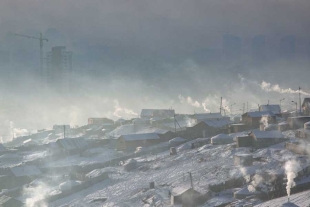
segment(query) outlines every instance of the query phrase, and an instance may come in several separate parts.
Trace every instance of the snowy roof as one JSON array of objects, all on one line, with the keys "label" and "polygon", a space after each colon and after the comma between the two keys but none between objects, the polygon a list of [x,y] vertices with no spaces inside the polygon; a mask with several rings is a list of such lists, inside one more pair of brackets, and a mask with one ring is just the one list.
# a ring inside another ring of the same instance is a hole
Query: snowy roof
[{"label": "snowy roof", "polygon": [[134,134],[122,135],[120,138],[122,137],[124,140],[129,141],[144,140],[150,140],[159,139],[161,138],[157,135],[159,134],[153,133],[147,133],[143,134]]},{"label": "snowy roof", "polygon": [[170,143],[175,142],[183,142],[188,141],[186,139],[179,137],[177,137],[172,139],[168,142]]},{"label": "snowy roof", "polygon": [[41,173],[41,171],[35,166],[18,166],[10,168],[10,170],[13,174],[14,176],[18,177],[27,176],[31,176],[40,175]]},{"label": "snowy roof", "polygon": [[201,114],[196,114],[194,115],[195,119],[200,120],[216,119],[219,119],[224,117],[220,114],[222,113],[199,113]]},{"label": "snowy roof", "polygon": [[168,109],[142,109],[141,112],[140,116],[143,117],[170,117],[174,116],[175,112],[174,110]]},{"label": "snowy roof", "polygon": [[128,124],[130,125],[123,125],[119,127],[118,127],[114,130],[109,133],[110,136],[113,137],[117,138],[123,135],[134,134],[154,133],[160,134],[164,134],[168,132],[168,130],[166,130],[155,128],[150,126],[140,125]]},{"label": "snowy roof", "polygon": [[284,138],[284,136],[281,132],[276,130],[270,131],[265,131],[253,130],[252,133],[254,136],[254,137],[258,139],[263,138]]},{"label": "snowy roof", "polygon": [[91,178],[98,177],[106,173],[106,170],[104,169],[96,169],[90,172],[85,175],[87,178]]},{"label": "snowy roof", "polygon": [[62,147],[67,150],[78,149],[84,148],[88,145],[85,139],[81,137],[79,138],[68,138],[58,139],[56,142]]},{"label": "snowy roof", "polygon": [[271,112],[275,114],[280,114],[281,112],[281,110],[280,105],[260,105],[260,111],[266,111]]},{"label": "snowy roof", "polygon": [[247,112],[246,114],[250,117],[254,118],[258,118],[264,116],[275,116],[272,112],[266,111],[257,111],[253,112]]},{"label": "snowy roof", "polygon": [[227,135],[228,134],[219,134],[211,138],[212,140],[215,139],[232,139],[232,137]]},{"label": "snowy roof", "polygon": [[220,119],[222,120],[206,120],[203,122],[209,126],[216,128],[218,128],[226,126],[232,123],[232,121],[224,119]]}]

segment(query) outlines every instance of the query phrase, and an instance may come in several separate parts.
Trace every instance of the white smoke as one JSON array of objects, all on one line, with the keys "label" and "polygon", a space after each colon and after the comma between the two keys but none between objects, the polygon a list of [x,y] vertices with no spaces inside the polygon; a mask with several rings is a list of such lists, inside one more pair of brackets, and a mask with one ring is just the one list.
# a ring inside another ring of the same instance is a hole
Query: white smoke
[{"label": "white smoke", "polygon": [[12,121],[7,120],[3,122],[1,127],[0,130],[0,143],[4,143],[12,141],[13,139],[17,137],[29,135],[31,132],[30,133],[27,129],[15,128],[14,126],[14,122]]},{"label": "white smoke", "polygon": [[295,186],[294,178],[296,178],[298,174],[299,173],[297,172],[301,170],[301,166],[299,162],[295,160],[290,160],[285,163],[284,167],[287,178],[287,184],[286,188],[288,197],[289,197],[291,192],[291,188]]},{"label": "white smoke", "polygon": [[276,92],[284,94],[285,93],[292,94],[296,94],[300,92],[301,94],[309,96],[310,94],[305,92],[301,90],[300,91],[298,90],[294,90],[290,88],[285,89],[281,88],[280,87],[278,84],[273,85],[270,83],[263,81],[260,85],[260,86],[264,91],[271,92]]},{"label": "white smoke", "polygon": [[248,185],[248,188],[249,192],[255,192],[257,187],[261,185],[264,179],[263,178],[261,175],[255,174],[252,179],[252,181],[250,185]]},{"label": "white smoke", "polygon": [[261,122],[264,126],[264,128],[265,130],[267,126],[268,127],[269,123],[268,125],[268,116],[262,116],[261,121],[260,119],[260,124]]},{"label": "white smoke", "polygon": [[201,107],[201,103],[197,102],[199,101],[195,101],[190,97],[188,96],[186,99],[184,96],[180,95],[178,97],[181,103],[186,103],[194,107],[199,108]]},{"label": "white smoke", "polygon": [[47,207],[48,205],[44,200],[49,194],[50,190],[49,186],[42,182],[40,182],[35,185],[36,186],[25,187],[23,190],[23,195],[27,198],[25,202],[25,206],[28,207]]},{"label": "white smoke", "polygon": [[118,100],[116,99],[112,102],[114,102],[114,106],[115,112],[114,110],[113,115],[119,118],[122,118],[123,116],[119,114],[122,113],[126,115],[133,116],[138,116],[138,114],[133,111],[133,110],[121,107]]}]

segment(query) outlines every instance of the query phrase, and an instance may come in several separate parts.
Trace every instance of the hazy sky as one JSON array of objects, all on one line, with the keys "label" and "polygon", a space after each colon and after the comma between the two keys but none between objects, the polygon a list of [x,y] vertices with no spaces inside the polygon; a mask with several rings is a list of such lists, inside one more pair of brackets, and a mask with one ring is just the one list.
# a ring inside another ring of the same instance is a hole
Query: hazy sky
[{"label": "hazy sky", "polygon": [[175,55],[179,53],[184,54],[207,47],[221,48],[221,35],[226,32],[245,37],[249,37],[259,34],[265,34],[271,37],[280,37],[286,35],[295,35],[300,38],[308,37],[310,30],[310,1],[306,0],[191,0],[159,0],[155,1],[135,0],[119,0],[113,1],[93,0],[87,1],[81,0],[1,0],[0,7],[0,34],[3,39],[9,32],[14,32],[30,34],[36,34],[40,31],[44,33],[49,28],[57,28],[66,38],[68,42],[85,42],[90,45],[97,44],[104,45],[111,49],[129,51],[142,54],[146,52],[151,53],[171,54]]},{"label": "hazy sky", "polygon": [[[262,90],[260,86],[263,80],[274,85],[280,83],[280,87],[296,89],[300,84],[305,91],[310,90],[307,81],[309,74],[309,56],[299,61],[299,51],[310,53],[310,0],[151,0],[112,0],[108,1],[98,0],[0,0],[0,50],[10,51],[17,66],[12,68],[1,68],[1,71],[8,70],[9,76],[4,76],[5,82],[0,82],[0,106],[2,114],[0,121],[12,121],[36,128],[50,126],[55,123],[84,124],[89,116],[106,116],[116,119],[114,112],[118,110],[122,115],[131,110],[138,114],[142,108],[168,108],[173,107],[180,113],[203,112],[202,103],[206,103],[208,109],[214,112],[218,111],[220,96],[225,96],[227,106],[237,101],[238,111],[247,100],[253,108],[259,104],[266,103],[268,99],[275,103],[285,96],[282,93]],[[50,41],[45,44],[45,51],[49,51],[52,46],[64,45],[74,53],[73,68],[84,72],[77,79],[76,85],[80,88],[80,96],[63,99],[53,93],[44,95],[44,101],[40,102],[38,93],[34,92],[36,87],[30,84],[35,82],[27,72],[39,66],[39,46],[37,41],[11,35],[15,33],[38,36],[41,31]],[[251,53],[245,48],[251,46],[251,38],[261,34],[266,35],[268,49],[275,50],[281,38],[287,35],[294,35],[296,39],[296,59],[288,61],[274,59],[266,64],[252,64],[247,55]],[[215,51],[222,52],[222,35],[228,33],[242,37],[242,41],[245,57],[225,65]],[[212,49],[216,62],[211,64],[199,55],[208,53]],[[295,100],[296,93],[287,97],[287,103],[291,106],[291,99]],[[13,82],[9,77],[15,77]]]}]

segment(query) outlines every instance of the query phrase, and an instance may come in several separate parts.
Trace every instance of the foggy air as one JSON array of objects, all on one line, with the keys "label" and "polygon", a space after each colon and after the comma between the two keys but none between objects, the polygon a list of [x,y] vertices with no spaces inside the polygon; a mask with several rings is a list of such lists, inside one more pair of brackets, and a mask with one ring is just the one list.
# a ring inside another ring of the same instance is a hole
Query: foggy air
[{"label": "foggy air", "polygon": [[309,83],[310,67],[310,0],[194,0],[190,1],[178,0],[122,0],[118,1],[96,0],[40,0],[0,0],[0,206],[51,207],[61,206],[152,207],[180,206],[187,207],[207,207],[310,206],[310,142],[310,87]]}]

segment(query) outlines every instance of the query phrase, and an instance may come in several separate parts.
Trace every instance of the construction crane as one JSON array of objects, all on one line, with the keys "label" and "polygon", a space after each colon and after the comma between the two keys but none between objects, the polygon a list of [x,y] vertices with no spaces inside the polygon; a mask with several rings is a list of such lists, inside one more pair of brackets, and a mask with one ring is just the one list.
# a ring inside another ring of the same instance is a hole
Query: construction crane
[{"label": "construction crane", "polygon": [[40,78],[44,77],[43,76],[43,43],[44,41],[48,42],[48,39],[44,38],[43,39],[42,33],[40,33],[40,37],[36,37],[20,34],[14,34],[14,35],[28,38],[35,39],[39,40],[40,44]]}]

